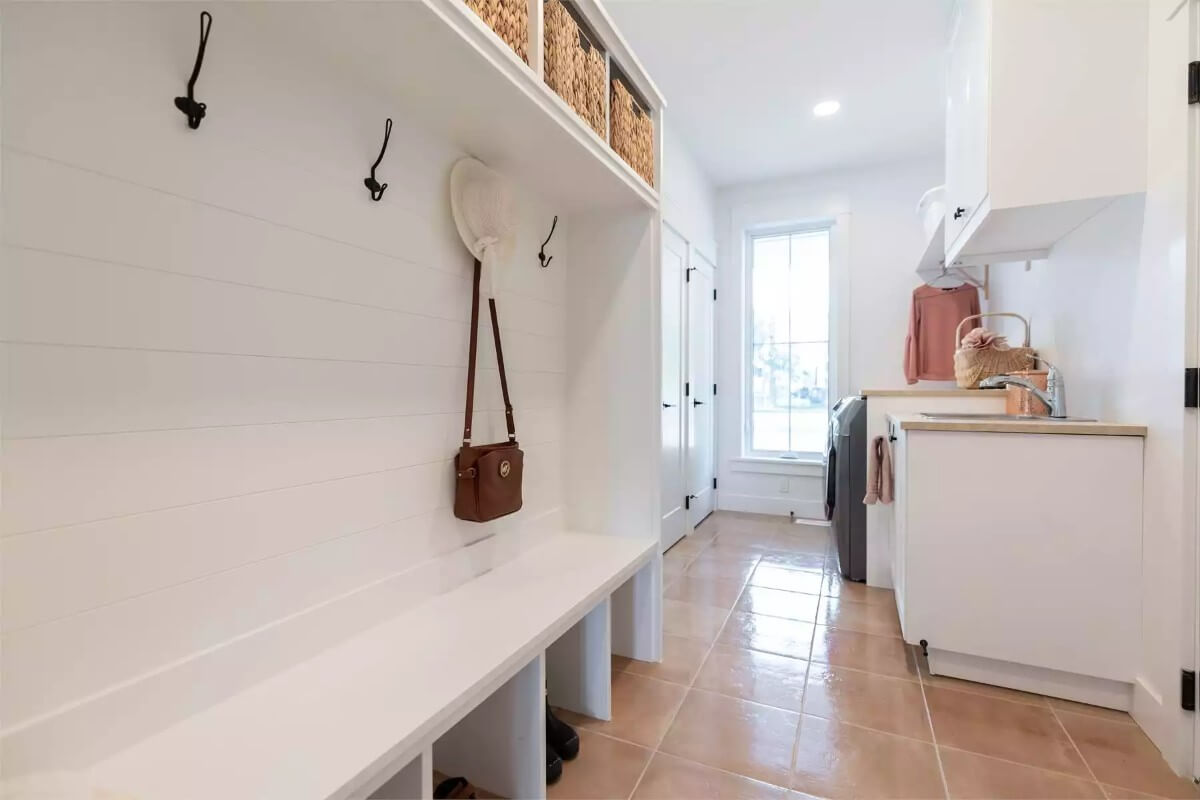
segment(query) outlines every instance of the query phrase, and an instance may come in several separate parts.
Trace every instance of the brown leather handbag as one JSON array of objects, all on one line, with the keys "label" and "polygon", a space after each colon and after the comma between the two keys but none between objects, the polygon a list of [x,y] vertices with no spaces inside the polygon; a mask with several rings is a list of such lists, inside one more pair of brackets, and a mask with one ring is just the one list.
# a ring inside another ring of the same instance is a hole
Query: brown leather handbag
[{"label": "brown leather handbag", "polygon": [[522,507],[523,454],[516,439],[515,423],[508,389],[495,301],[489,297],[490,316],[504,404],[508,441],[499,443],[473,446],[471,442],[480,298],[481,262],[477,259],[474,266],[474,281],[463,443],[455,459],[457,477],[454,513],[457,518],[475,522],[484,522],[516,512]]}]

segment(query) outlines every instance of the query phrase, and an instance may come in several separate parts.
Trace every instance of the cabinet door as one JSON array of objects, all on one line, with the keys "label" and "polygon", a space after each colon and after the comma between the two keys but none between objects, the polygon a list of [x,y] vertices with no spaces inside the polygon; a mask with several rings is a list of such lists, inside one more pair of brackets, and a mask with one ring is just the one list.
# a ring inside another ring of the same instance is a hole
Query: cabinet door
[{"label": "cabinet door", "polygon": [[991,0],[959,0],[956,7],[954,27],[947,62],[946,153],[946,246],[947,252],[986,197],[988,188],[989,53]]},{"label": "cabinet door", "polygon": [[[906,566],[907,544],[907,477],[905,445],[905,438],[902,431],[896,430],[896,440],[892,444],[894,500],[891,511],[893,515],[891,529],[892,580],[903,636],[905,624],[905,604],[907,584]],[[890,433],[895,426],[890,421],[887,425]]]}]

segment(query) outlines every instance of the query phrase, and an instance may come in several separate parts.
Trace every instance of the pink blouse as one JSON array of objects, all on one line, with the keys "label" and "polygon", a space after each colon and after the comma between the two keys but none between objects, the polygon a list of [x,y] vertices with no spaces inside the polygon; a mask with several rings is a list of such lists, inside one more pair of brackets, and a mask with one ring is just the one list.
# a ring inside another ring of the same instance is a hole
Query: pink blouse
[{"label": "pink blouse", "polygon": [[923,285],[913,290],[908,333],[905,344],[904,373],[908,384],[913,384],[920,380],[946,381],[955,379],[953,360],[956,328],[964,318],[981,313],[978,289],[968,283],[956,288],[944,289]]}]

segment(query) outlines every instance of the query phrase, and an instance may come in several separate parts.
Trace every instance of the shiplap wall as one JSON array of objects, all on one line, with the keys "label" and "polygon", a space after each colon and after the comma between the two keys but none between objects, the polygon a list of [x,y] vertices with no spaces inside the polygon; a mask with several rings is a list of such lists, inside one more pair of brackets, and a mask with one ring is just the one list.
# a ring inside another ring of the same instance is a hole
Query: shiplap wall
[{"label": "shiplap wall", "polygon": [[[2,407],[0,704],[5,772],[69,768],[196,710],[522,550],[561,519],[565,376],[565,219],[560,221],[553,267],[540,270],[535,253],[555,210],[523,196],[519,246],[500,309],[520,438],[527,453],[524,511],[490,525],[464,524],[452,518],[452,457],[460,438],[472,266],[448,215],[448,171],[461,153],[407,119],[403,102],[341,79],[336,69],[259,26],[251,9],[218,4],[196,97],[208,103],[208,118],[193,132],[171,100],[183,90],[195,56],[201,6],[189,4],[34,4],[3,7],[3,239],[0,320],[7,364]],[[476,441],[503,439],[501,403],[485,313]],[[378,151],[387,116],[396,124],[378,177],[391,185],[381,203],[371,202],[362,181]]]}]

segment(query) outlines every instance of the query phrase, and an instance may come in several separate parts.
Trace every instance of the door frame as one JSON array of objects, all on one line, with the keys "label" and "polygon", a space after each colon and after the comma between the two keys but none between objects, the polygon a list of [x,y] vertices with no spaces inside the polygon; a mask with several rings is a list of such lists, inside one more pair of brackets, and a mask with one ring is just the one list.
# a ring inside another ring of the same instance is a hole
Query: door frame
[{"label": "door frame", "polygon": [[[678,410],[677,433],[679,452],[675,467],[681,477],[681,490],[674,499],[670,512],[665,514],[661,513],[663,505],[660,501],[660,546],[664,551],[690,533],[689,516],[683,496],[687,494],[687,428],[684,403],[684,383],[687,379],[687,357],[688,351],[687,334],[688,324],[687,311],[686,272],[690,262],[691,246],[687,239],[669,224],[663,221],[660,247],[664,252],[669,249],[678,252],[681,257],[681,270],[676,289],[680,310],[679,318],[681,327],[679,342],[680,346],[677,392],[673,398],[661,397],[661,403],[672,402]],[[670,524],[673,530],[667,531],[668,520],[678,516],[682,522]],[[660,358],[660,374],[666,370],[666,358]],[[665,277],[665,257],[659,282],[661,286]],[[660,300],[660,327],[661,323],[661,308],[666,300],[665,294]],[[660,350],[665,349],[665,340],[660,342]],[[660,387],[664,376],[659,374]]]}]

